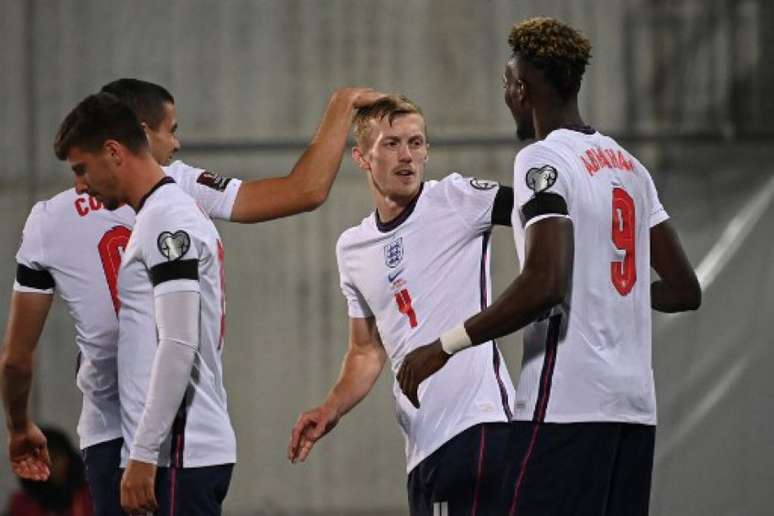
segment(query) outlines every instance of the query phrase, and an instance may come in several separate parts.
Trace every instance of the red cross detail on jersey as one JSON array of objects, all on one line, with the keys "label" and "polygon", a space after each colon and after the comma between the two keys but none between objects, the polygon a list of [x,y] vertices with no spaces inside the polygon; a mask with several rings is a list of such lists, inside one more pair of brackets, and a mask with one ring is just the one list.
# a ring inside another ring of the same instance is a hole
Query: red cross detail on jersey
[{"label": "red cross detail on jersey", "polygon": [[395,292],[395,297],[400,313],[408,316],[410,325],[413,328],[418,325],[416,314],[412,306],[412,300],[407,289],[403,289],[396,293]]}]

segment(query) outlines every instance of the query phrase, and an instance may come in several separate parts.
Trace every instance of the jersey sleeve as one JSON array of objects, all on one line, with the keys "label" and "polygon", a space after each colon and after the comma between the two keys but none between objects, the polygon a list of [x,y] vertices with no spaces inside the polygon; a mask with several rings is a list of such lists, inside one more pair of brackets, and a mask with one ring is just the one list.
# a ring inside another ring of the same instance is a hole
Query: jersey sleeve
[{"label": "jersey sleeve", "polygon": [[230,220],[237,194],[241,185],[241,180],[222,176],[206,170],[190,166],[181,161],[177,161],[164,168],[165,173],[174,179],[181,189],[196,200],[205,212],[213,219]]},{"label": "jersey sleeve", "polygon": [[649,222],[651,228],[663,222],[669,218],[668,214],[660,201],[657,190],[650,174],[645,169],[645,175],[647,183],[647,190],[650,209]]},{"label": "jersey sleeve", "polygon": [[40,202],[33,207],[28,217],[23,230],[22,239],[16,256],[17,268],[13,289],[18,292],[26,292],[48,294],[53,293],[55,285],[54,279],[48,269],[45,257],[45,240],[43,234],[43,226],[45,207],[44,203]]},{"label": "jersey sleeve", "polygon": [[441,181],[450,204],[455,207],[457,212],[477,234],[488,230],[492,227],[492,215],[496,197],[501,187],[498,182],[474,177],[465,177],[454,172]]},{"label": "jersey sleeve", "polygon": [[337,243],[336,251],[338,268],[340,279],[340,286],[343,294],[347,302],[348,316],[351,318],[365,318],[372,317],[373,313],[361,293],[352,280],[347,270],[346,261],[343,250],[343,246],[344,234]]},{"label": "jersey sleeve", "polygon": [[153,206],[145,216],[141,226],[136,226],[135,233],[140,233],[139,240],[143,260],[150,273],[155,297],[171,292],[200,291],[199,278],[199,262],[206,257],[206,245],[201,235],[201,226],[195,217],[196,213],[190,213],[185,206]]},{"label": "jersey sleeve", "polygon": [[525,228],[531,224],[548,217],[570,217],[568,207],[570,203],[570,193],[573,189],[572,184],[571,169],[557,152],[543,145],[533,144],[525,148],[517,154],[514,164],[514,220],[519,220]]}]

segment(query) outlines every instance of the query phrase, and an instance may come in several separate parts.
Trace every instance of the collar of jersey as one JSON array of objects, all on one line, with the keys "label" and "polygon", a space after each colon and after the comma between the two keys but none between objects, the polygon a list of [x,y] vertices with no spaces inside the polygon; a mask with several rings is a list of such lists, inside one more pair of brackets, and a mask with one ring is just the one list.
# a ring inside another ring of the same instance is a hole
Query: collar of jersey
[{"label": "collar of jersey", "polygon": [[166,184],[175,183],[174,178],[167,176],[165,176],[152,187],[140,200],[136,211],[139,213],[142,208],[149,197],[158,189],[162,186]]},{"label": "collar of jersey", "polygon": [[382,222],[379,217],[378,210],[375,210],[374,215],[377,228],[381,232],[389,232],[395,229],[408,219],[415,209],[417,202],[423,190],[424,182],[420,184],[420,189],[414,198],[406,208],[394,219],[386,223]]},{"label": "collar of jersey", "polygon": [[559,129],[564,129],[568,130],[582,133],[588,135],[592,135],[596,133],[596,129],[589,125],[577,125],[570,124],[564,125],[559,127]]}]

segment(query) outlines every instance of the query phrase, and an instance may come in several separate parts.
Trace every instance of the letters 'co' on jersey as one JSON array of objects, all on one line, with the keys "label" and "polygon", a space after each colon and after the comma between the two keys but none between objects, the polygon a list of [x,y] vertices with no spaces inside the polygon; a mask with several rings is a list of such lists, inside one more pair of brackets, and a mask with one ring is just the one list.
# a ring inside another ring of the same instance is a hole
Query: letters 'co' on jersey
[{"label": "letters 'co' on jersey", "polygon": [[123,436],[125,442],[121,464],[126,464],[128,452],[144,410],[158,340],[155,316],[155,297],[171,292],[196,291],[200,293],[199,342],[189,383],[171,432],[162,444],[158,465],[163,466],[198,467],[232,463],[236,460],[235,436],[228,415],[221,360],[224,327],[225,301],[222,245],[214,224],[170,178],[164,178],[146,196],[137,214],[134,230],[125,251],[119,275],[119,291],[121,302],[119,317],[118,368]]},{"label": "letters 'co' on jersey", "polygon": [[[120,413],[116,367],[116,348],[118,337],[118,306],[117,276],[123,254],[134,224],[134,212],[128,205],[113,211],[105,210],[99,201],[69,189],[35,205],[28,216],[17,255],[18,271],[14,287],[15,291],[50,294],[56,291],[65,302],[75,326],[79,358],[77,384],[84,397],[78,428],[81,449],[103,442],[121,437]],[[225,178],[178,161],[163,170],[213,218],[229,219],[240,184],[239,180]]]},{"label": "letters 'co' on jersey", "polygon": [[[416,200],[394,221],[383,225],[373,213],[359,225],[344,232],[337,243],[337,255],[341,286],[348,303],[348,313],[351,318],[374,317],[394,375],[408,352],[433,340],[488,305],[491,292],[489,274],[490,236],[492,209],[499,185],[495,183],[451,174],[442,180],[425,182]],[[396,382],[393,387],[398,421],[405,438],[408,471],[457,434],[478,423],[509,421],[512,412],[513,387],[505,365],[495,343],[488,342],[453,355],[445,367],[421,384],[419,392],[421,406],[418,411],[401,392]]]},{"label": "letters 'co' on jersey", "polygon": [[563,216],[571,218],[574,235],[574,257],[571,293],[566,303],[553,309],[550,315],[526,328],[524,334],[524,360],[516,397],[516,419],[552,422],[579,422],[604,421],[656,424],[656,401],[651,361],[650,228],[668,219],[647,169],[612,139],[599,133],[561,129],[554,131],[545,139],[523,149],[515,158],[513,227],[519,256],[523,264],[526,227],[546,217]]}]

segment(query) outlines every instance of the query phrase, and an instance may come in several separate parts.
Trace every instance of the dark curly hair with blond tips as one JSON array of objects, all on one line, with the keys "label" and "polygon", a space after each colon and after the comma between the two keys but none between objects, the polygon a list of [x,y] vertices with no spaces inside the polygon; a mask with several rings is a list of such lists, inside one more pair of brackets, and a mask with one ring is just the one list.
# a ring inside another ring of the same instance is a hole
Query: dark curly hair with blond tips
[{"label": "dark curly hair with blond tips", "polygon": [[366,107],[358,109],[354,117],[353,123],[355,140],[358,146],[362,146],[366,141],[371,129],[370,122],[373,120],[380,120],[386,117],[390,125],[399,116],[411,114],[416,114],[424,116],[419,106],[404,96],[390,95]]},{"label": "dark curly hair with blond tips", "polygon": [[588,39],[575,29],[554,19],[545,17],[534,17],[513,25],[508,40],[514,56],[524,60],[543,72],[546,78],[564,101],[578,93],[583,75],[591,57],[591,44]]}]

